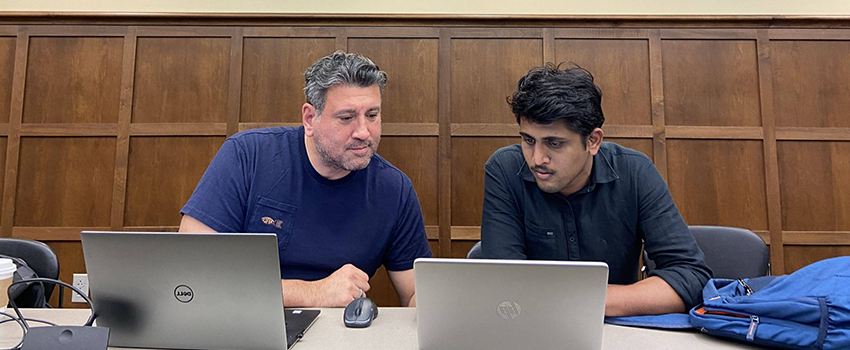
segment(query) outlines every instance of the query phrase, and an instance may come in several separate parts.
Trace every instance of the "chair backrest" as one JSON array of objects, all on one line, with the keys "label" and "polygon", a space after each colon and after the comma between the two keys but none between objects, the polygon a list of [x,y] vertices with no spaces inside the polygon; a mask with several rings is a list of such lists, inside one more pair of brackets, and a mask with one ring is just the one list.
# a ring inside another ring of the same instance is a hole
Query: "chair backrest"
[{"label": "chair backrest", "polygon": [[[29,240],[8,238],[0,238],[0,254],[23,259],[32,270],[40,277],[58,279],[59,275],[59,263],[57,257],[50,247],[41,242]],[[33,284],[14,300],[19,307],[35,307],[39,286]],[[45,283],[44,286],[45,300],[49,300],[55,287],[53,284]]]},{"label": "chair backrest", "polygon": [[470,249],[467,255],[467,259],[482,259],[483,255],[481,247],[481,242],[479,241]]},{"label": "chair backrest", "polygon": [[[715,278],[737,279],[764,276],[769,275],[769,249],[761,237],[749,230],[740,228],[716,226],[688,226],[702,252],[704,252],[706,265],[712,269]],[[648,255],[644,251],[644,263],[648,272],[655,268],[655,263],[648,259]]]}]

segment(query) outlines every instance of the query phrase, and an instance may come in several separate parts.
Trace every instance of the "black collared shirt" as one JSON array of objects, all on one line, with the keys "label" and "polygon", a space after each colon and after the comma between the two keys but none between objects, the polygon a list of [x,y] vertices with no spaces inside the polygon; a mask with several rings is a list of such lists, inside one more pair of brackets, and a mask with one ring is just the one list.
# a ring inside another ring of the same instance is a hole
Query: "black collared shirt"
[{"label": "black collared shirt", "polygon": [[671,197],[666,184],[648,157],[642,153],[604,141],[594,158],[590,180],[584,188],[566,197],[558,193],[552,194],[541,191],[523,157],[520,144],[508,146],[495,152],[485,165],[485,184],[482,225],[482,250],[485,257],[507,259],[599,261],[609,264],[609,284],[631,284],[637,281],[642,240],[650,257],[658,266],[649,274],[661,277],[675,290],[689,308],[702,301],[701,291],[712,273],[704,262],[704,256],[689,231]]}]

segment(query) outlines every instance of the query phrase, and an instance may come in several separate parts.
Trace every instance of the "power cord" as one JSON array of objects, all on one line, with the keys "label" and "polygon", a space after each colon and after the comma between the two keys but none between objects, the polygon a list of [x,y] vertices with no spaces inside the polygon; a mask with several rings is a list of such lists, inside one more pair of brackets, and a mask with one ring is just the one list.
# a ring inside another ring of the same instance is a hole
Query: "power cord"
[{"label": "power cord", "polygon": [[[11,287],[19,284],[39,282],[40,283],[49,283],[59,285],[60,291],[62,287],[68,287],[83,298],[91,310],[91,314],[86,322],[83,326],[92,326],[96,317],[94,311],[92,302],[86,294],[72,285],[59,280],[57,280],[46,278],[31,278],[18,281],[12,283],[7,290],[7,295],[9,295]],[[12,319],[0,321],[0,324],[11,321],[13,320],[19,324],[23,332],[22,339],[18,344],[11,348],[1,350],[18,350],[20,349],[29,330],[28,320],[24,318],[14,300],[10,296],[9,301],[9,306],[13,308],[17,317],[6,313],[0,313]],[[47,324],[53,326],[57,325],[50,322],[32,319],[29,320],[30,321]]]}]

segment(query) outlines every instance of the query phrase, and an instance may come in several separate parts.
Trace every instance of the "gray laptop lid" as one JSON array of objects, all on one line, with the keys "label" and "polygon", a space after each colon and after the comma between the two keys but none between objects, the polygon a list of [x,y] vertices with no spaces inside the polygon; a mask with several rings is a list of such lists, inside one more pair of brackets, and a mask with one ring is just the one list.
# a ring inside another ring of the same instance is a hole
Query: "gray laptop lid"
[{"label": "gray laptop lid", "polygon": [[512,349],[560,349],[601,350],[604,311],[607,288],[608,268],[605,263],[587,262],[536,261],[467,259],[418,259],[414,262],[419,349],[479,349],[483,350]]},{"label": "gray laptop lid", "polygon": [[110,346],[194,349],[251,349],[286,350],[287,346],[281,286],[277,240],[275,234],[222,234],[95,232],[82,232],[82,244],[98,326],[110,327]]}]

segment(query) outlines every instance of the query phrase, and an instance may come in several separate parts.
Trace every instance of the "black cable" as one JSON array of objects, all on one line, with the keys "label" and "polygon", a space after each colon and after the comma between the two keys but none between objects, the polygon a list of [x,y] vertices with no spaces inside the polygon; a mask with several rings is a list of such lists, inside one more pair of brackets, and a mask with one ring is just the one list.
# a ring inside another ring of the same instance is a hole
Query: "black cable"
[{"label": "black cable", "polygon": [[26,333],[27,328],[23,325],[25,324],[20,320],[11,315],[4,312],[2,312],[2,315],[4,315],[12,320],[16,321],[21,328],[23,334],[21,340],[14,346],[10,348],[6,349],[1,349],[4,350],[19,350],[21,347],[23,343]]},{"label": "black cable", "polygon": [[[96,317],[94,311],[92,302],[86,294],[74,286],[62,281],[48,278],[35,278],[31,279],[26,279],[14,282],[9,287],[10,290],[13,285],[35,282],[43,282],[55,284],[61,286],[68,287],[81,296],[85,301],[91,310],[91,314],[86,322],[83,326],[92,326],[93,323]],[[13,299],[10,298],[9,306],[13,308],[18,318],[22,320],[24,328],[28,330],[30,328]],[[9,295],[9,291],[7,288],[7,295]]]},{"label": "black cable", "polygon": [[[9,318],[1,321],[0,320],[0,324],[2,324],[14,321],[18,322],[17,318],[11,315],[4,312],[0,312],[0,316],[1,315],[8,317]],[[25,319],[29,322],[34,322],[44,324],[50,326],[58,326],[55,323],[48,321],[30,318]]]}]

